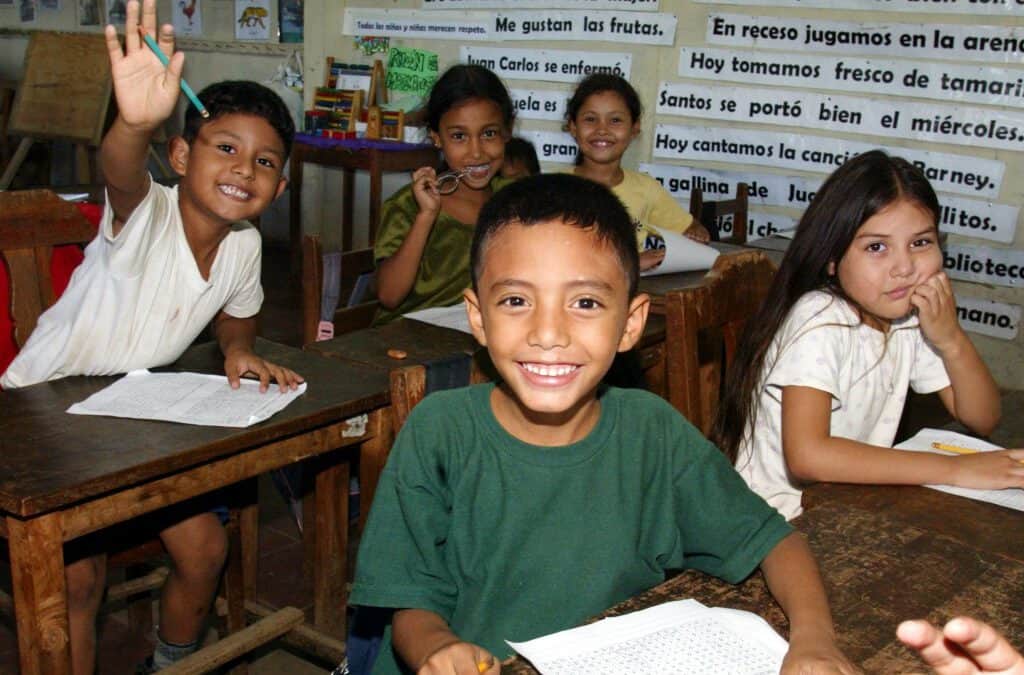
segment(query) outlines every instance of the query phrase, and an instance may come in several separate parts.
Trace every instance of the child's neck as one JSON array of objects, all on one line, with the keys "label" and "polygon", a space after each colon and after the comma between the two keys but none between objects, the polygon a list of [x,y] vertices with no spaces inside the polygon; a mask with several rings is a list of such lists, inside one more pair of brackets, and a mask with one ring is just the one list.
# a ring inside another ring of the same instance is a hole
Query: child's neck
[{"label": "child's neck", "polygon": [[508,391],[506,387],[500,385],[493,388],[490,400],[492,412],[500,425],[509,433],[523,442],[538,446],[553,447],[565,446],[581,441],[592,431],[599,421],[601,408],[596,395],[596,390],[568,410],[556,413],[541,413],[525,408],[517,398]]},{"label": "child's neck", "polygon": [[584,159],[583,163],[575,167],[574,171],[575,175],[589,179],[610,188],[619,185],[624,179],[624,172],[619,161],[607,164],[600,164]]},{"label": "child's neck", "polygon": [[230,231],[231,225],[226,225],[221,227],[195,226],[183,221],[183,227],[186,239],[194,258],[198,269],[203,279],[208,281],[220,244]]}]

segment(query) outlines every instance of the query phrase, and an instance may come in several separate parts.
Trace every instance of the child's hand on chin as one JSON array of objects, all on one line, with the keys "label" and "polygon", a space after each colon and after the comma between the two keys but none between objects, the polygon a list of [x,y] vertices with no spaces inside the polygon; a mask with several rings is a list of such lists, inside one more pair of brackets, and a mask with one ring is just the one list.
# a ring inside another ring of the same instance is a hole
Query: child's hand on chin
[{"label": "child's hand on chin", "polygon": [[806,640],[799,642],[791,640],[790,648],[784,660],[780,673],[784,675],[820,675],[829,674],[856,675],[862,673],[859,668],[850,663],[831,640]]},{"label": "child's hand on chin", "polygon": [[469,642],[459,641],[444,646],[431,654],[417,671],[417,675],[498,675],[501,669],[500,662],[486,650]]},{"label": "child's hand on chin", "polygon": [[639,260],[639,270],[642,272],[655,268],[661,264],[665,256],[665,249],[649,249],[640,253]]},{"label": "child's hand on chin", "polygon": [[948,276],[940,271],[913,289],[910,300],[917,313],[923,333],[936,348],[943,351],[956,343],[963,334],[956,313],[956,303]]}]

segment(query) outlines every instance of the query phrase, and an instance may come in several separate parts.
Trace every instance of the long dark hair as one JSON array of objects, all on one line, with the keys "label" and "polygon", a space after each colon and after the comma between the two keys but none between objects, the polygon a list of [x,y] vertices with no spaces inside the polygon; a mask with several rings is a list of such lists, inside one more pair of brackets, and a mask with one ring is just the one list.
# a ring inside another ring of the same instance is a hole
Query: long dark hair
[{"label": "long dark hair", "polygon": [[898,200],[906,200],[916,203],[930,212],[937,227],[940,211],[937,196],[922,171],[906,160],[875,150],[860,155],[846,162],[826,179],[799,221],[795,235],[784,257],[767,296],[758,313],[747,322],[747,329],[728,373],[719,412],[711,431],[710,437],[734,463],[747,433],[755,427],[758,396],[756,391],[766,365],[765,358],[773,339],[795,303],[805,294],[814,290],[823,290],[857,307],[840,286],[837,276],[829,273],[830,263],[839,263],[849,247],[857,231],[866,221]]}]

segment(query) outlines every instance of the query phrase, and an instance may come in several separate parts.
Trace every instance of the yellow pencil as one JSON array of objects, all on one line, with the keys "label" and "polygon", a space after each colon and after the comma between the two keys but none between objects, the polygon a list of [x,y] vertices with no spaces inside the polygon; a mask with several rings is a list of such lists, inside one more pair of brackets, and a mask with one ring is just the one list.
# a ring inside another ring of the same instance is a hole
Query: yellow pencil
[{"label": "yellow pencil", "polygon": [[963,455],[973,454],[977,454],[979,450],[937,442],[932,442],[930,446],[934,449]]},{"label": "yellow pencil", "polygon": [[[933,449],[964,455],[976,454],[980,452],[979,450],[937,442],[932,442],[931,446]],[[1015,460],[1020,463],[1024,465],[1024,460]]]}]

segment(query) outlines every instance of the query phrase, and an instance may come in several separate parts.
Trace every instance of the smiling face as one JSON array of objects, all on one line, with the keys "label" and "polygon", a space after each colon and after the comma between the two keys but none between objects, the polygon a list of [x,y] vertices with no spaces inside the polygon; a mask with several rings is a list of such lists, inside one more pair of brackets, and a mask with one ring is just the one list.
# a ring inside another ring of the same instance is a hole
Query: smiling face
[{"label": "smiling face", "polygon": [[222,225],[253,218],[261,214],[283,190],[286,182],[282,174],[285,158],[284,145],[278,134],[263,117],[238,113],[228,113],[204,124],[191,144],[180,137],[172,139],[170,153],[172,167],[182,177],[179,188],[180,206],[185,223],[205,222]]},{"label": "smiling face", "polygon": [[829,273],[837,275],[841,288],[863,310],[865,323],[879,330],[887,330],[891,321],[907,317],[912,309],[910,299],[915,287],[941,271],[943,262],[938,243],[938,233],[932,214],[915,202],[901,199],[875,214],[861,225],[849,247],[837,265],[830,262]]},{"label": "smiling face", "polygon": [[503,427],[521,440],[540,445],[562,445],[581,439],[596,423],[600,413],[595,391],[617,353],[632,348],[642,331],[649,303],[645,294],[629,300],[626,274],[616,252],[592,232],[556,221],[526,226],[511,223],[495,233],[484,250],[477,292],[465,291],[471,327],[478,340],[485,346],[504,383],[492,395],[492,409]]},{"label": "smiling face", "polygon": [[575,118],[569,121],[569,131],[576,141],[585,160],[596,163],[610,163],[619,161],[633,139],[639,132],[639,120],[634,120],[628,107],[621,95],[613,91],[602,91],[588,96],[581,106]]},{"label": "smiling face", "polygon": [[462,104],[451,108],[441,116],[437,131],[431,131],[430,135],[436,145],[443,151],[446,162],[452,170],[465,172],[458,189],[482,190],[487,189],[492,178],[500,171],[503,162],[505,142],[508,136],[501,110],[497,104],[487,99],[472,99]]}]

